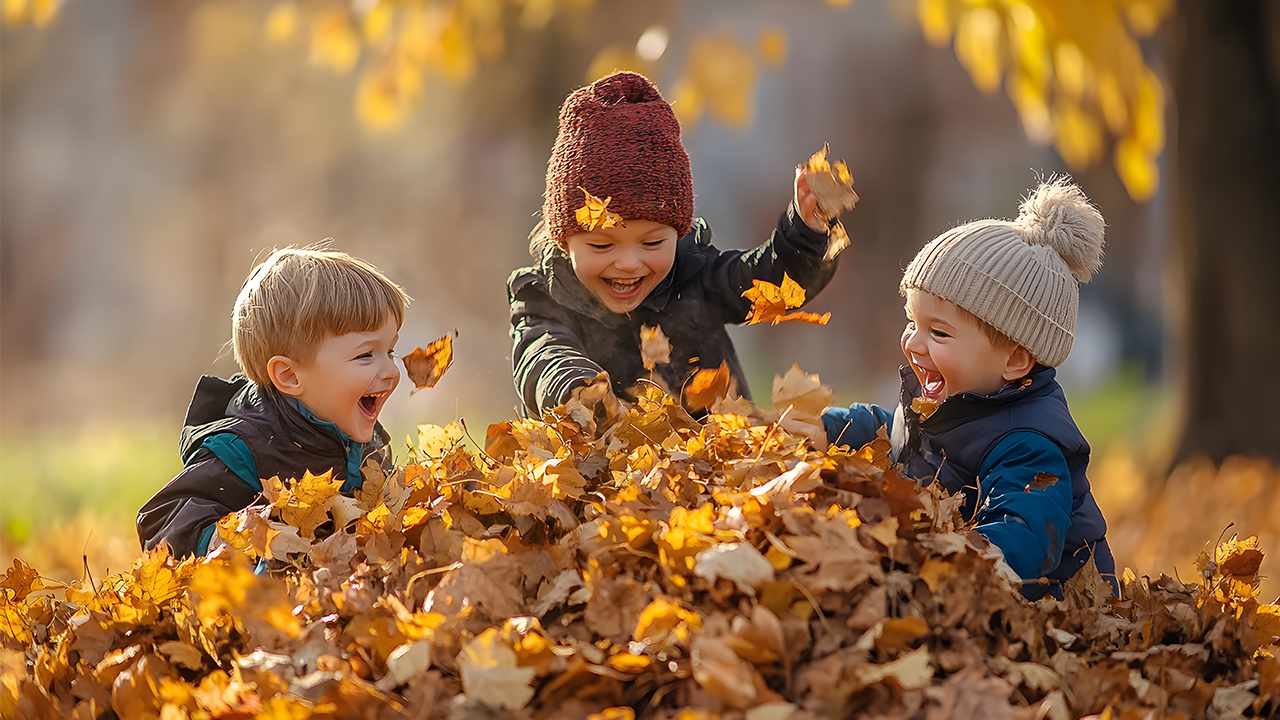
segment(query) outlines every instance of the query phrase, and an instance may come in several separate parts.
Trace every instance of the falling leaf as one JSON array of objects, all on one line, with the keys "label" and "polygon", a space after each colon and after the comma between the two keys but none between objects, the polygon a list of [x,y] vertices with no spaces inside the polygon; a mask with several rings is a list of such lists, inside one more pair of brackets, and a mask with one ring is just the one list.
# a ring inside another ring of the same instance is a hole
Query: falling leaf
[{"label": "falling leaf", "polygon": [[684,396],[687,406],[692,409],[709,408],[728,395],[730,390],[731,375],[726,361],[722,361],[721,365],[716,369],[706,368],[699,369],[686,384],[684,390]]},{"label": "falling leaf", "polygon": [[590,232],[602,229],[620,226],[625,227],[625,223],[619,215],[606,209],[612,198],[607,196],[603,201],[594,196],[586,190],[580,187],[585,197],[585,203],[575,211],[575,217],[581,229],[585,232]]},{"label": "falling leaf", "polygon": [[1032,482],[1026,485],[1024,491],[1027,492],[1043,490],[1051,487],[1058,482],[1059,478],[1052,474],[1040,472],[1036,474]]},{"label": "falling leaf", "polygon": [[824,325],[830,320],[830,312],[822,315],[806,312],[788,313],[787,310],[802,306],[805,301],[806,290],[784,273],[783,281],[780,286],[765,281],[753,279],[753,287],[743,293],[743,297],[752,302],[752,308],[745,322],[751,324],[767,322],[774,325],[784,321],[796,321]]},{"label": "falling leaf", "polygon": [[415,385],[412,395],[425,388],[433,388],[452,364],[453,360],[453,340],[458,334],[456,329],[452,335],[448,334],[428,344],[426,348],[416,348],[403,359],[407,376]]},{"label": "falling leaf", "polygon": [[654,370],[657,364],[670,364],[671,344],[659,326],[650,327],[643,324],[640,329],[641,346],[640,346],[642,362],[646,370]]}]

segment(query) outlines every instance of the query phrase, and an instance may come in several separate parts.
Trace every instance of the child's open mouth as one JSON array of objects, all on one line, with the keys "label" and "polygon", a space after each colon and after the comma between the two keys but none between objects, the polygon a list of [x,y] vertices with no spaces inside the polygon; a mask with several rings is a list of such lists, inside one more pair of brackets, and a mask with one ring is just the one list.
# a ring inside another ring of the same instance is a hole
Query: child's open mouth
[{"label": "child's open mouth", "polygon": [[935,400],[940,398],[945,388],[945,381],[942,375],[938,372],[916,367],[921,377],[922,392],[924,397]]},{"label": "child's open mouth", "polygon": [[359,400],[358,405],[362,413],[371,419],[376,419],[382,406],[390,395],[390,391],[382,391],[363,395]]},{"label": "child's open mouth", "polygon": [[600,281],[616,296],[624,299],[633,296],[638,292],[645,277],[620,279],[600,277]]}]

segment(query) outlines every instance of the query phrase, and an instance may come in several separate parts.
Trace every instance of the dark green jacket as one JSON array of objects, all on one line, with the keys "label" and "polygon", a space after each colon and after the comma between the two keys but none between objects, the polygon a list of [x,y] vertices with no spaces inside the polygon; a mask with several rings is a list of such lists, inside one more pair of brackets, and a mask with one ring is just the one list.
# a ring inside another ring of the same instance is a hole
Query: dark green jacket
[{"label": "dark green jacket", "polygon": [[805,288],[809,300],[831,282],[838,261],[823,261],[828,242],[826,234],[812,230],[799,217],[793,203],[781,217],[769,241],[752,250],[719,250],[712,245],[712,232],[703,219],[696,219],[691,232],[678,240],[674,265],[664,280],[629,314],[614,314],[580,283],[566,255],[554,246],[545,253],[540,264],[515,271],[508,281],[513,347],[514,382],[526,414],[536,414],[567,401],[571,389],[608,370],[616,395],[625,398],[637,381],[649,378],[650,372],[643,367],[640,349],[640,326],[660,327],[672,345],[671,363],[657,365],[656,374],[677,394],[690,374],[700,368],[716,368],[726,362],[742,396],[750,398],[742,368],[725,326],[745,322],[752,304],[741,296],[758,279],[780,285],[785,273]]}]

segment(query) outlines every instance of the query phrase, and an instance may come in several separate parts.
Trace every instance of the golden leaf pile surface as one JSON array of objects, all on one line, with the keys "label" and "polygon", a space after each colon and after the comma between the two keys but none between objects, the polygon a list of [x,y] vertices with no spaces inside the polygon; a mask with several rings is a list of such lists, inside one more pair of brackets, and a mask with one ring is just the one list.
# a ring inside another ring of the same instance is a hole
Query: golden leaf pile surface
[{"label": "golden leaf pile surface", "polygon": [[45,580],[19,559],[4,577],[0,618],[0,716],[7,718],[95,718],[109,710],[122,718],[652,718],[772,720],[836,717],[953,718],[1206,717],[1268,717],[1280,708],[1280,609],[1256,599],[1261,552],[1253,539],[1232,539],[1206,549],[1193,582],[1123,573],[1123,598],[1112,598],[1091,563],[1066,589],[1064,600],[1026,601],[997,567],[996,552],[959,517],[959,498],[916,485],[889,466],[883,438],[861,449],[815,450],[811,439],[787,429],[788,408],[692,419],[675,401],[653,388],[596,438],[562,413],[490,426],[484,452],[464,446],[465,428],[424,426],[406,464],[389,475],[370,467],[356,497],[341,496],[327,476],[270,482],[271,498],[218,524],[224,545],[209,558],[175,559],[164,546],[143,555],[127,573],[62,586]]}]

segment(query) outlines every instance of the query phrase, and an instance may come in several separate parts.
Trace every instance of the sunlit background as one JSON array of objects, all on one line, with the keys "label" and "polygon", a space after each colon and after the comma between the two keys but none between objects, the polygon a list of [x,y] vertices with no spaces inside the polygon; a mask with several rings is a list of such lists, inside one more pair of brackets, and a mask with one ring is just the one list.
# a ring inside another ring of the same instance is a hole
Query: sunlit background
[{"label": "sunlit background", "polygon": [[474,434],[514,413],[505,280],[529,259],[526,236],[536,221],[559,104],[572,89],[618,68],[652,76],[677,110],[692,163],[698,215],[708,218],[719,247],[752,247],[765,239],[790,197],[794,166],[824,144],[850,164],[862,202],[844,220],[853,241],[833,282],[810,306],[833,315],[829,326],[738,327],[732,332],[757,397],[766,397],[772,377],[795,362],[833,386],[837,402],[895,402],[902,310],[896,288],[904,266],[924,243],[958,222],[1016,215],[1019,199],[1041,176],[1070,171],[1109,223],[1106,266],[1082,292],[1076,346],[1059,375],[1095,456],[1090,472],[1120,562],[1147,574],[1190,572],[1195,553],[1222,533],[1261,534],[1264,551],[1280,548],[1280,475],[1264,460],[1195,461],[1171,471],[1182,405],[1173,383],[1181,369],[1177,278],[1171,271],[1173,197],[1167,135],[1169,2],[1131,0],[1063,10],[1065,3],[937,0],[728,0],[613,2],[582,0],[450,0],[333,2],[5,0],[0,66],[0,300],[0,561],[19,554],[47,574],[78,577],[82,565],[119,570],[138,554],[132,513],[180,469],[176,440],[191,391],[202,372],[226,376],[237,370],[228,350],[231,305],[249,269],[273,248],[321,241],[374,263],[415,297],[400,335],[403,353],[457,328],[456,363],[436,388],[410,397],[404,384],[387,405],[383,421],[401,448],[418,423],[465,419]]}]

